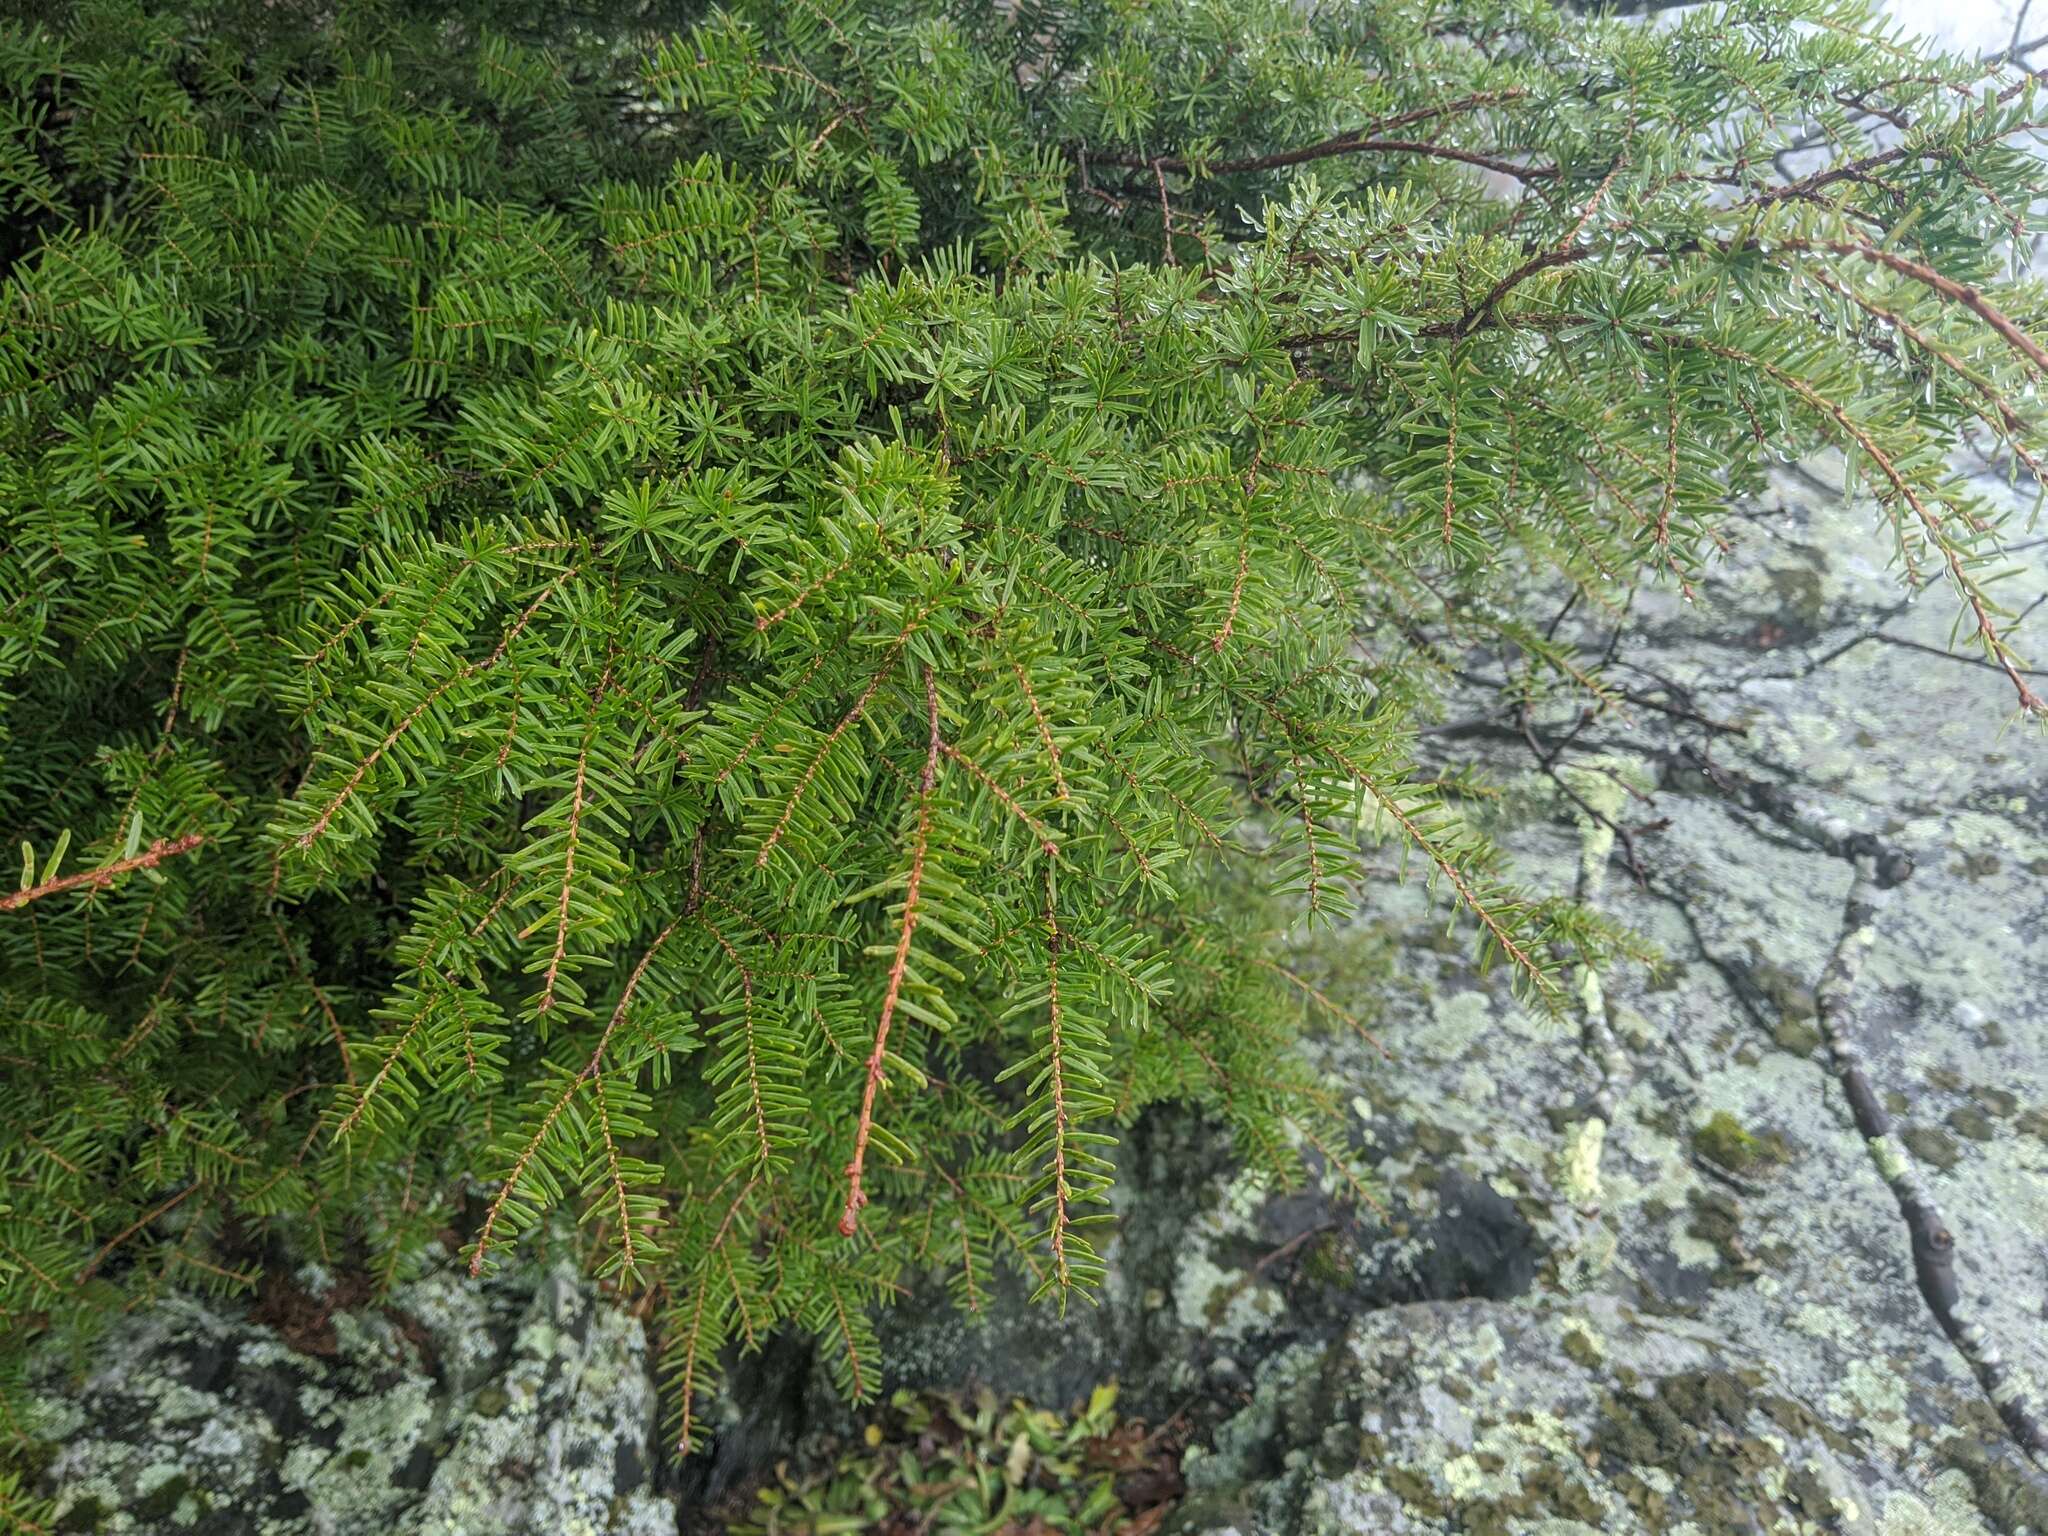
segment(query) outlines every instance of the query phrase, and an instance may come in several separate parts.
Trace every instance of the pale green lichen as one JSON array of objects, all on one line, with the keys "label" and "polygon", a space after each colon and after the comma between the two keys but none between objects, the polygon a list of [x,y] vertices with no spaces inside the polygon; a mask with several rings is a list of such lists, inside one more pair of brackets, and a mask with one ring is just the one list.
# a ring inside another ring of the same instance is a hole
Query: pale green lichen
[{"label": "pale green lichen", "polygon": [[[1375,1129],[1428,1122],[1429,1147],[1384,1130],[1381,1177],[1428,1212],[1430,1164],[1539,1197],[1521,1202],[1549,1251],[1534,1294],[1491,1309],[1509,1346],[1483,1381],[1464,1346],[1406,1308],[1399,1341],[1357,1324],[1358,1469],[1302,1470],[1326,1449],[1337,1464],[1353,1449],[1305,1379],[1289,1411],[1324,1426],[1321,1440],[1270,1433],[1266,1466],[1288,1468],[1235,1527],[1280,1533],[1491,1529],[1454,1504],[1499,1470],[1476,1448],[1516,1403],[1536,1394],[1583,1438],[1599,1416],[1565,1384],[1613,1390],[1678,1416],[1641,1443],[1643,1475],[1592,1478],[1636,1501],[1593,1525],[1624,1532],[1876,1536],[1900,1487],[1922,1500],[1943,1456],[2002,1440],[1991,1406],[1919,1307],[1909,1273],[1881,1259],[1900,1241],[1893,1203],[1845,1113],[1817,1035],[1814,990],[1839,935],[1849,868],[1729,804],[1705,774],[1656,788],[1658,833],[1640,849],[1663,893],[1649,898],[1610,874],[1612,835],[1511,752],[1482,763],[1506,792],[1483,813],[1514,874],[1552,895],[1595,894],[1605,915],[1636,927],[1668,957],[1653,976],[1625,968],[1599,978],[1599,1012],[1637,1067],[1606,1115],[1597,1221],[1564,1191],[1588,1091],[1587,1057],[1472,978],[1410,893],[1373,893],[1373,923],[1416,938],[1397,957],[1401,981],[1376,1024],[1394,1060],[1329,1046],[1316,1059],[1339,1094],[1370,1081]],[[1820,506],[1798,542],[1759,541],[1724,567],[1691,611],[1647,593],[1639,630],[1655,654],[1638,659],[1749,736],[1716,744],[1723,766],[1782,784],[1806,807],[1908,847],[1920,866],[1877,931],[1855,936],[1864,965],[1844,1024],[1901,1122],[1971,1136],[1939,1183],[1945,1213],[1982,1274],[2029,1270],[2029,1232],[2048,1228],[2048,1116],[2028,1115],[2010,1088],[2048,1073],[2026,939],[2048,916],[2048,806],[2013,787],[2038,775],[1974,700],[1985,680],[1886,645],[1858,644],[1803,677],[1798,656],[1746,657],[1734,639],[1783,609],[1786,592],[1832,626],[1812,654],[1852,637],[1893,598],[1854,513]],[[1990,1294],[1986,1323],[2018,1370],[2038,1378],[2048,1359],[2024,1295]],[[2003,1497],[1996,1458],[1944,1486],[1944,1499],[1989,1510]],[[1547,1358],[1530,1314],[1566,1304],[1592,1321],[1551,1335],[1572,1371]],[[1634,814],[1611,776],[1590,771],[1568,781],[1609,814]],[[1929,644],[1946,639],[1924,604],[1885,622]],[[1499,1528],[1548,1532],[1573,1515],[1528,1507]],[[1695,1146],[1694,1130],[1722,1113],[1742,1135]],[[2048,1522],[1952,1519],[1959,1533]]]},{"label": "pale green lichen", "polygon": [[1804,1302],[1794,1310],[1789,1319],[1792,1327],[1815,1338],[1824,1339],[1840,1344],[1853,1344],[1866,1335],[1868,1324],[1837,1308],[1824,1306],[1811,1302]]},{"label": "pale green lichen", "polygon": [[1897,1139],[1890,1135],[1867,1139],[1866,1143],[1874,1164],[1882,1177],[1888,1182],[1895,1182],[1904,1177],[1911,1169],[1911,1159]]},{"label": "pale green lichen", "polygon": [[1907,1450],[1913,1441],[1913,1428],[1908,1409],[1908,1385],[1894,1369],[1876,1359],[1860,1358],[1850,1362],[1837,1389],[1829,1393],[1824,1401],[1829,1411],[1854,1424],[1864,1434],[1896,1451]]},{"label": "pale green lichen", "polygon": [[1484,992],[1472,990],[1440,998],[1435,1004],[1433,1025],[1414,1032],[1408,1042],[1409,1048],[1426,1058],[1442,1062],[1458,1061],[1493,1034],[1497,1023],[1490,1000]]},{"label": "pale green lichen", "polygon": [[1606,1008],[1605,995],[1598,971],[1591,965],[1580,967],[1578,985],[1580,1005],[1587,1017],[1598,1018],[1604,1015]]},{"label": "pale green lichen", "polygon": [[1581,1207],[1597,1207],[1602,1197],[1600,1163],[1607,1127],[1599,1116],[1592,1116],[1574,1126],[1568,1134],[1558,1160],[1558,1174],[1561,1191],[1567,1200]]},{"label": "pale green lichen", "polygon": [[1286,1313],[1286,1297],[1246,1270],[1220,1264],[1213,1256],[1218,1246],[1235,1239],[1247,1239],[1255,1233],[1257,1214],[1270,1194],[1270,1180],[1260,1173],[1245,1170],[1222,1185],[1210,1206],[1187,1228],[1172,1285],[1172,1304],[1180,1325],[1197,1335],[1234,1340],[1275,1325]]},{"label": "pale green lichen", "polygon": [[1646,792],[1654,782],[1654,776],[1640,758],[1604,754],[1588,757],[1562,771],[1561,777],[1584,804],[1570,806],[1581,829],[1580,879],[1582,892],[1590,899],[1603,885],[1616,840],[1615,826],[1627,804],[1631,788]]},{"label": "pale green lichen", "polygon": [[1993,1536],[1978,1514],[1967,1476],[1958,1471],[1948,1471],[1934,1478],[1925,1490],[1930,1500],[1924,1500],[1911,1491],[1895,1490],[1885,1503],[1881,1536]]}]

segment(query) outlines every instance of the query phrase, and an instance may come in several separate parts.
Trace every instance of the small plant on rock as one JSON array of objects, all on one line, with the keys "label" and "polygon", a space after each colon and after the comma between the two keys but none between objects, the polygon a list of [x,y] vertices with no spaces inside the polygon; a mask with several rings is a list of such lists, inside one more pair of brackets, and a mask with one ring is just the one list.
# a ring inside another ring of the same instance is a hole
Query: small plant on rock
[{"label": "small plant on rock", "polygon": [[889,1397],[887,1414],[869,1424],[862,1445],[842,1454],[830,1468],[799,1477],[785,1467],[755,1496],[752,1512],[731,1528],[740,1536],[832,1536],[836,1533],[875,1532],[888,1536],[975,1536],[979,1533],[1024,1531],[1063,1536],[1142,1536],[1160,1528],[1180,1490],[1176,1449],[1140,1423],[1118,1420],[1115,1384],[1104,1384],[1070,1415],[1015,1402],[1004,1406],[986,1390],[973,1398],[898,1390]]}]

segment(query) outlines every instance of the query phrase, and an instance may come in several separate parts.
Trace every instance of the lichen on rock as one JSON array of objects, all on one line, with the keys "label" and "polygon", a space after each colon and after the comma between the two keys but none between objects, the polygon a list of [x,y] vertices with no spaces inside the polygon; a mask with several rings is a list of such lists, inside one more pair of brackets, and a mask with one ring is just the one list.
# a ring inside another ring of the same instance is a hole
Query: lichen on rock
[{"label": "lichen on rock", "polygon": [[[1715,774],[1761,778],[1909,851],[1919,869],[1865,945],[1860,1051],[1958,1236],[1964,1310],[1998,1340],[2022,1380],[2048,1374],[2036,1234],[2048,1229],[2048,1155],[2017,1085],[2048,1081],[2048,1001],[2028,979],[2048,931],[2048,887],[2024,872],[2048,854],[2048,795],[2036,745],[2002,737],[2003,703],[1983,669],[1865,636],[1879,631],[1940,649],[1945,623],[1926,602],[1905,605],[1865,546],[1859,510],[1796,494],[1777,516],[1797,537],[1762,535],[1700,583],[1697,603],[1643,593],[1618,646],[1646,704],[1584,734],[1559,765],[1575,801],[1539,770],[1518,730],[1451,738],[1443,770],[1474,768],[1503,786],[1485,822],[1521,878],[1542,891],[1596,890],[1603,911],[1646,935],[1661,959],[1602,976],[1597,995],[1626,1059],[1609,1116],[1593,1112],[1616,1075],[1594,1049],[1575,1052],[1433,941],[1439,920],[1412,890],[1375,888],[1362,921],[1396,937],[1397,980],[1373,987],[1386,1060],[1334,1035],[1312,1049],[1334,1087],[1370,1094],[1379,1178],[1416,1200],[1457,1179],[1515,1189],[1544,1259],[1532,1286],[1505,1298],[1437,1299],[1352,1315],[1338,1338],[1299,1343],[1257,1375],[1254,1393],[1191,1471],[1187,1530],[1289,1536],[1451,1531],[1856,1532],[2048,1530],[2048,1479],[2021,1454],[1916,1292],[1906,1233],[1821,1052],[1814,991],[1839,930],[1849,867],[1725,794]],[[1657,767],[1648,802],[1625,793],[1603,769],[1622,759]],[[2038,548],[2014,582],[2019,602],[2048,591],[2048,566]],[[1640,880],[1601,815],[1635,827]],[[1578,720],[1535,715],[1539,740],[1561,740]],[[1401,1239],[1364,1221],[1361,1249]],[[1446,711],[1468,719],[1486,703],[1466,696]]]},{"label": "lichen on rock", "polygon": [[194,1298],[170,1298],[118,1327],[103,1340],[82,1380],[53,1360],[43,1373],[37,1431],[57,1448],[42,1473],[60,1529],[125,1534],[186,1530],[240,1536],[379,1536],[398,1529],[433,1536],[672,1536],[676,1509],[654,1490],[656,1403],[639,1322],[597,1296],[569,1267],[531,1264],[478,1283],[443,1266],[398,1287],[382,1305],[314,1270],[299,1276],[292,1327],[283,1329]]}]

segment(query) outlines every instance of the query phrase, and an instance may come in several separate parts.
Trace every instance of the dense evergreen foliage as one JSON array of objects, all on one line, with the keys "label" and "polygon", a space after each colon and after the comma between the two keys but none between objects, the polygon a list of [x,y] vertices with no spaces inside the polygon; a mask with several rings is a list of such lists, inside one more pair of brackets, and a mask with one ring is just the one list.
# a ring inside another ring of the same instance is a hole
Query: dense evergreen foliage
[{"label": "dense evergreen foliage", "polygon": [[1926,58],[1832,0],[1741,0],[1643,25],[1524,0],[744,0],[667,15],[194,3],[82,5],[0,30],[0,815],[24,844],[21,889],[0,905],[0,1331],[23,1343],[170,1284],[240,1287],[281,1254],[397,1272],[437,1237],[488,1265],[557,1207],[578,1215],[594,1264],[653,1305],[685,1438],[727,1346],[801,1326],[859,1395],[879,1383],[867,1310],[914,1267],[943,1270],[972,1307],[1006,1264],[1057,1298],[1093,1279],[1118,1126],[1164,1098],[1206,1105],[1242,1156],[1282,1177],[1354,1179],[1344,1114],[1289,1050],[1301,1027],[1354,1025],[1267,940],[1271,924],[1341,914],[1367,847],[1398,848],[1537,1005],[1560,1006],[1616,936],[1502,881],[1449,786],[1417,781],[1408,748],[1442,674],[1477,644],[1515,656],[1526,687],[1610,708],[1620,691],[1510,601],[1533,568],[1618,611],[1637,580],[1690,581],[1723,538],[1723,509],[1778,457],[1836,445],[1909,579],[1949,584],[1968,640],[2039,710],[1996,605],[1997,520],[1946,467],[1970,433],[2034,471],[2043,294],[2007,272],[2040,200],[2027,140],[2048,98],[2010,66]]}]

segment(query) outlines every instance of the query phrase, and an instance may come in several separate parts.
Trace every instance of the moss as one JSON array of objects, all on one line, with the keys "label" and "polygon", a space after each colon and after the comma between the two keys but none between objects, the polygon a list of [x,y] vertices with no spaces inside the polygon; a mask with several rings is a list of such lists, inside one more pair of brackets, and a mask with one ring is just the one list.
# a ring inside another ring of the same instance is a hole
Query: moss
[{"label": "moss", "polygon": [[1774,1041],[1781,1049],[1798,1056],[1809,1057],[1819,1050],[1824,1041],[1820,1031],[1810,1019],[1796,1018],[1788,1014],[1783,1016],[1773,1032]]},{"label": "moss", "polygon": [[[1782,1455],[1769,1437],[1748,1431],[1753,1411],[1765,1407],[1751,1380],[1735,1372],[1695,1371],[1663,1378],[1652,1395],[1611,1394],[1602,1401],[1593,1447],[1597,1455],[1622,1464],[1612,1468],[1614,1485],[1651,1529],[1672,1529],[1674,1513],[1709,1531],[1777,1528],[1769,1517],[1787,1515],[1775,1490],[1784,1488]],[[1644,1479],[1627,1477],[1627,1467],[1654,1468],[1674,1485],[1667,1496]]]},{"label": "moss", "polygon": [[1945,1118],[1945,1123],[1959,1135],[1976,1142],[1988,1142],[1994,1139],[1996,1132],[1995,1124],[1985,1112],[1973,1105],[1960,1107],[1950,1112]]},{"label": "moss", "polygon": [[1835,1513],[1835,1498],[1828,1485],[1807,1466],[1801,1465],[1790,1469],[1785,1480],[1786,1494],[1810,1520],[1819,1521],[1831,1519]]},{"label": "moss", "polygon": [[1789,1439],[1817,1439],[1833,1450],[1846,1456],[1854,1453],[1855,1446],[1851,1437],[1822,1418],[1805,1405],[1794,1400],[1773,1394],[1760,1394],[1754,1398],[1754,1406]]},{"label": "moss", "polygon": [[1669,1499],[1665,1492],[1633,1472],[1625,1472],[1612,1479],[1611,1485],[1648,1528],[1660,1531],[1667,1530],[1676,1522],[1672,1519]]},{"label": "moss", "polygon": [[1989,1087],[1979,1087],[1974,1092],[1975,1101],[1986,1113],[1997,1119],[2011,1119],[2019,1110],[2019,1100],[2013,1093],[2002,1089]]},{"label": "moss", "polygon": [[1518,1536],[1540,1521],[1563,1518],[1598,1527],[1606,1513],[1577,1476],[1555,1461],[1544,1460],[1524,1473],[1521,1492],[1515,1496],[1480,1499],[1461,1504],[1457,1511],[1459,1528],[1476,1536]]},{"label": "moss", "polygon": [[1677,1319],[1696,1321],[1703,1315],[1703,1308],[1695,1303],[1652,1293],[1646,1293],[1635,1301],[1636,1310],[1646,1317],[1656,1319]]},{"label": "moss", "polygon": [[1566,1356],[1589,1371],[1599,1367],[1603,1358],[1599,1347],[1590,1335],[1574,1328],[1564,1334],[1561,1347]]},{"label": "moss", "polygon": [[1686,1228],[1687,1234],[1711,1245],[1722,1261],[1712,1277],[1717,1288],[1750,1283],[1759,1267],[1741,1240],[1741,1205],[1732,1195],[1719,1191],[1705,1191],[1691,1201],[1691,1215]]},{"label": "moss", "polygon": [[1647,1465],[1655,1462],[1663,1452],[1662,1418],[1669,1413],[1656,1400],[1609,1394],[1603,1401],[1600,1409],[1602,1421],[1594,1440],[1595,1448],[1602,1454],[1625,1464]]},{"label": "moss", "polygon": [[1326,1233],[1309,1243],[1297,1271],[1305,1283],[1322,1291],[1343,1291],[1357,1280],[1356,1266],[1348,1246],[1335,1233]]},{"label": "moss", "polygon": [[95,1496],[85,1495],[70,1505],[57,1520],[56,1529],[63,1532],[97,1532],[103,1527],[111,1511],[108,1505]]},{"label": "moss", "polygon": [[181,1473],[174,1473],[132,1502],[132,1514],[148,1520],[168,1521],[188,1495],[193,1494],[194,1486],[189,1477]]},{"label": "moss", "polygon": [[1786,1162],[1789,1157],[1789,1149],[1781,1138],[1774,1133],[1758,1136],[1742,1126],[1729,1111],[1717,1112],[1693,1132],[1693,1147],[1699,1154],[1721,1167],[1734,1172],[1741,1172],[1765,1164]]},{"label": "moss", "polygon": [[1974,883],[1997,874],[2002,866],[1997,856],[1987,851],[1979,851],[1966,854],[1951,867],[1951,872]]},{"label": "moss", "polygon": [[1900,1138],[1917,1159],[1927,1165],[1944,1171],[1954,1168],[1961,1160],[1961,1151],[1955,1139],[1946,1132],[1936,1127],[1915,1126],[1901,1133]]},{"label": "moss", "polygon": [[2006,1445],[2007,1434],[1994,1409],[1982,1401],[1972,1401],[1959,1408],[1957,1428],[1967,1431],[1944,1442],[1939,1455],[1968,1479],[1973,1499],[1992,1528],[2001,1531],[2048,1531],[2048,1492],[2011,1459],[1994,1454],[1989,1448]]},{"label": "moss", "polygon": [[1400,1498],[1412,1513],[1432,1518],[1443,1518],[1450,1513],[1449,1505],[1437,1491],[1431,1479],[1409,1467],[1391,1467],[1382,1470],[1381,1479],[1388,1490]]},{"label": "moss", "polygon": [[1466,1146],[1464,1138],[1457,1132],[1439,1127],[1426,1121],[1418,1121],[1413,1126],[1411,1132],[1414,1142],[1420,1150],[1434,1158],[1448,1157],[1464,1151]]},{"label": "moss", "polygon": [[1817,1017],[1817,1003],[1813,987],[1798,973],[1768,961],[1759,961],[1748,968],[1749,977],[1770,1001],[1776,1005],[1784,1019],[1790,1022],[1811,1021]]}]

